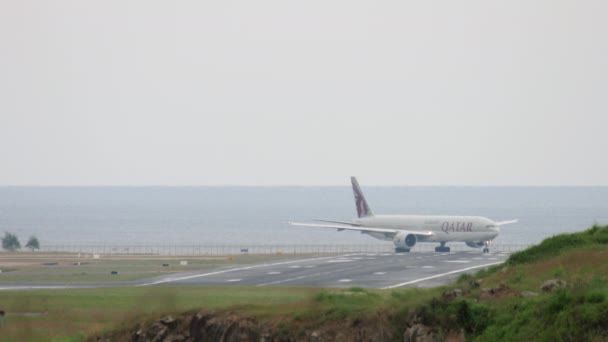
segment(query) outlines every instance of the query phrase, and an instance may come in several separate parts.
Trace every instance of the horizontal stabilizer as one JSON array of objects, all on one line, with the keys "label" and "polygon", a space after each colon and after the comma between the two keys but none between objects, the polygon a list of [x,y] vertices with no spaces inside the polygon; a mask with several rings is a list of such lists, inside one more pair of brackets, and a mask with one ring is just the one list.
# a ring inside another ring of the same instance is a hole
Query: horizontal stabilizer
[{"label": "horizontal stabilizer", "polygon": [[503,221],[495,222],[496,227],[497,226],[499,226],[515,223],[516,223],[519,221],[516,219],[514,220]]}]

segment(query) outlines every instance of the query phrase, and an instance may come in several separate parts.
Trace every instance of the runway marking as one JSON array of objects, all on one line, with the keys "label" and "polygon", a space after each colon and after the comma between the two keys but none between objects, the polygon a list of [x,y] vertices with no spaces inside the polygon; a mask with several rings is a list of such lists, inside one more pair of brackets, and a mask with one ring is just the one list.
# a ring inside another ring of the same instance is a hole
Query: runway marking
[{"label": "runway marking", "polygon": [[273,272],[269,272],[266,274],[273,275],[281,274],[281,272],[277,271],[276,271],[271,271]]},{"label": "runway marking", "polygon": [[360,267],[350,267],[348,268],[342,269],[334,271],[330,271],[320,272],[314,274],[308,275],[304,275],[296,277],[284,279],[266,283],[264,283],[256,285],[258,287],[273,285],[277,285],[283,283],[299,280],[312,277],[317,277],[347,271],[355,269]]},{"label": "runway marking", "polygon": [[297,265],[292,265],[294,266],[289,266],[289,268],[301,268],[301,266]]},{"label": "runway marking", "polygon": [[[268,267],[284,265],[296,263],[302,263],[312,261],[331,259],[337,256],[332,256],[330,257],[326,257],[306,259],[274,263],[249,266],[225,270],[216,271],[207,273],[199,274],[174,278],[162,279],[157,281],[135,285],[136,287],[154,285],[173,282],[192,279],[233,272],[254,269],[264,267]],[[344,255],[344,256],[349,256],[353,254]]]},{"label": "runway marking", "polygon": [[406,282],[385,287],[381,289],[391,289],[400,287],[421,282],[428,280],[434,279],[449,275],[463,272],[468,271],[474,269],[486,267],[503,263],[501,262],[496,262],[492,263],[479,265],[466,268],[452,271],[444,273],[418,279],[411,281]]},{"label": "runway marking", "polygon": [[364,258],[367,260],[374,260],[377,258],[373,258],[369,257],[370,258]]},{"label": "runway marking", "polygon": [[469,263],[472,261],[468,260],[447,260],[442,262],[451,263]]},{"label": "runway marking", "polygon": [[377,275],[383,275],[387,273],[385,272],[375,272],[372,274]]},{"label": "runway marking", "polygon": [[242,280],[243,279],[231,279],[227,280],[227,282],[238,282]]},{"label": "runway marking", "polygon": [[315,265],[310,265],[306,266],[303,267],[307,268],[313,268],[317,266]]},{"label": "runway marking", "polygon": [[334,259],[336,260],[332,260],[326,261],[329,263],[341,263],[352,262],[355,260],[347,259]]},{"label": "runway marking", "polygon": [[340,279],[339,282],[350,282],[353,280],[349,279]]},{"label": "runway marking", "polygon": [[434,268],[434,266],[423,266],[420,268]]},{"label": "runway marking", "polygon": [[474,260],[483,260],[483,258],[479,257],[475,257],[477,258],[471,258]]}]

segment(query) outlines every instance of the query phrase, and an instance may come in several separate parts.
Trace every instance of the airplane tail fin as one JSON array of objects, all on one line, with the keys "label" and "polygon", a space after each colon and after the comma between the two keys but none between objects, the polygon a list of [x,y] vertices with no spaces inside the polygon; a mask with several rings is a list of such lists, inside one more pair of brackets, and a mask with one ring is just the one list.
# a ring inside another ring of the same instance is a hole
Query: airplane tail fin
[{"label": "airplane tail fin", "polygon": [[373,216],[373,213],[368,204],[361,190],[356,177],[351,177],[351,181],[354,195],[357,212],[359,218],[370,216]]}]

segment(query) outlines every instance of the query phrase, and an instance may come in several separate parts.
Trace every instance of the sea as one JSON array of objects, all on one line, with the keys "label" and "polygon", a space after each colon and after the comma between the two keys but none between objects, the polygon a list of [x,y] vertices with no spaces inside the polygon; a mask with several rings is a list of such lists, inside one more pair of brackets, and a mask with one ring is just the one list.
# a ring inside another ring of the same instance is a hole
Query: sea
[{"label": "sea", "polygon": [[[289,221],[307,222],[312,219],[351,220],[356,214],[351,187],[0,187],[0,233],[9,232],[16,234],[23,244],[32,235],[36,236],[42,245],[122,246],[145,245],[239,245],[366,244],[388,244],[358,232],[290,226]],[[518,219],[518,223],[502,227],[494,243],[509,244],[532,244],[559,233],[580,231],[596,224],[608,224],[608,187],[378,187],[368,186],[363,189],[373,211],[377,214],[467,215],[485,216],[496,221]]]}]

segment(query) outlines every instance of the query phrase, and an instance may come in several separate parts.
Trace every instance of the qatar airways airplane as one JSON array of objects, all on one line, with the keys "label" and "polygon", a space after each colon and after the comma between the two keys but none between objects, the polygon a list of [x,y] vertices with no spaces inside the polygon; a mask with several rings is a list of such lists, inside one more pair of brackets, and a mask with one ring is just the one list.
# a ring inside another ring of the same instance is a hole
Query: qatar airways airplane
[{"label": "qatar airways airplane", "polygon": [[350,222],[322,220],[314,220],[323,223],[303,223],[289,222],[289,224],[298,226],[328,228],[340,231],[347,230],[355,230],[381,240],[393,241],[396,252],[407,252],[419,242],[433,242],[441,244],[434,251],[439,252],[449,252],[451,248],[444,246],[448,242],[465,242],[469,247],[478,248],[483,247],[483,252],[487,253],[492,240],[498,236],[500,226],[517,222],[517,220],[502,221],[496,222],[487,218],[478,216],[439,216],[417,215],[374,215],[363,194],[355,177],[351,177],[352,185],[358,217]]}]

